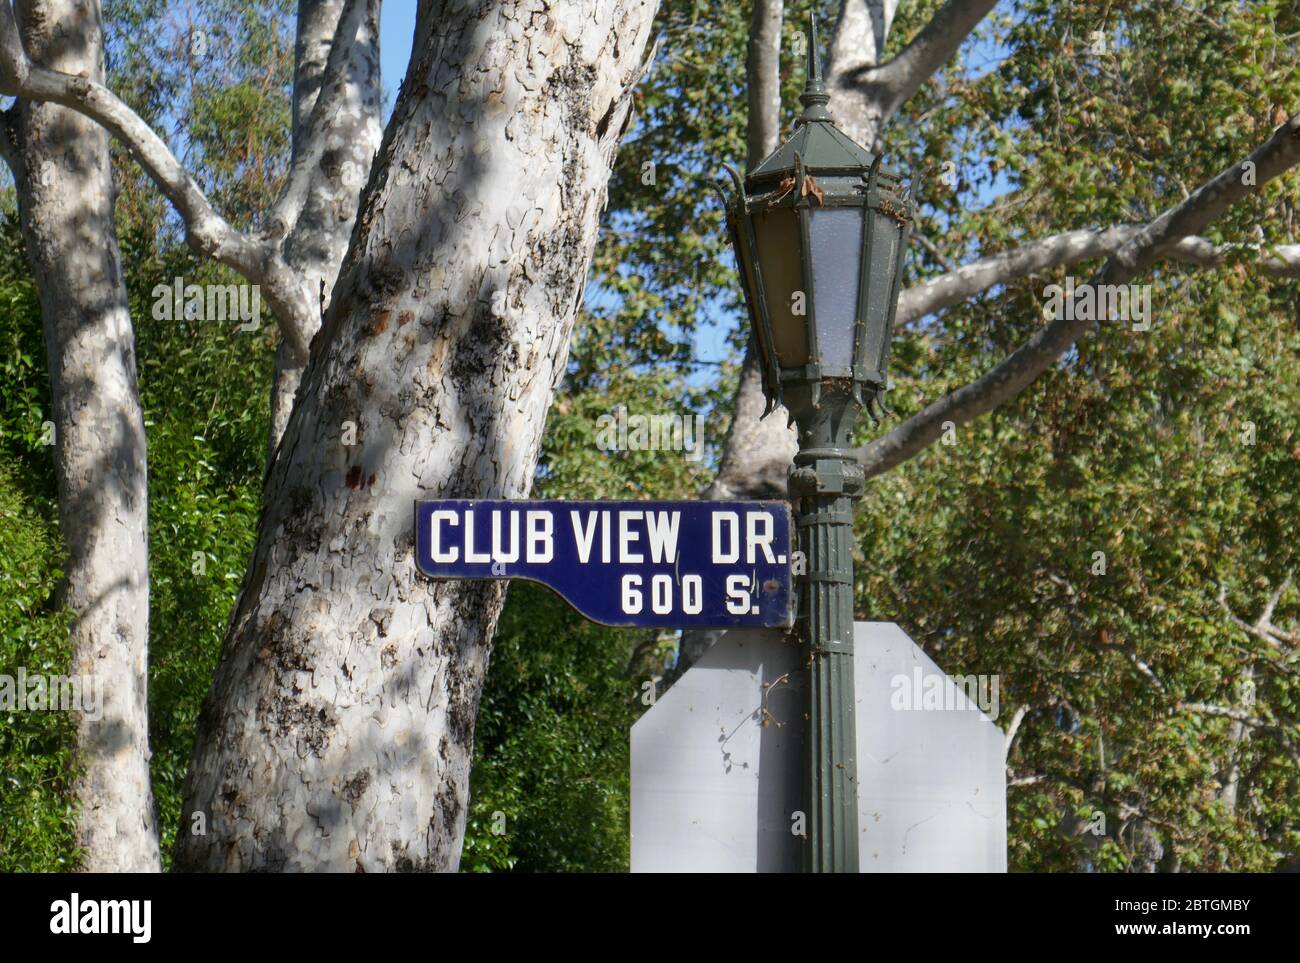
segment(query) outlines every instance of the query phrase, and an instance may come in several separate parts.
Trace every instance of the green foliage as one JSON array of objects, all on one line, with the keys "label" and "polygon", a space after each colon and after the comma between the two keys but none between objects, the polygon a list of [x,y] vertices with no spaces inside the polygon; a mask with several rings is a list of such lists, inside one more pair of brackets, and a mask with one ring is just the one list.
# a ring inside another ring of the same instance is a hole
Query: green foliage
[{"label": "green foliage", "polygon": [[[149,440],[151,601],[150,708],[151,767],[165,858],[169,856],[181,814],[181,790],[192,747],[198,712],[211,682],[227,620],[254,546],[266,452],[272,360],[267,328],[243,333],[235,322],[184,323],[152,319],[152,297],[143,286],[133,294],[132,312],[140,348],[141,392]],[[210,269],[175,263],[176,253],[155,266],[140,266],[133,275],[146,281],[180,274],[198,281],[235,282]]]},{"label": "green foliage", "polygon": [[[859,615],[898,620],[951,673],[999,673],[1005,725],[1020,707],[1026,709],[1011,760],[1011,866],[1015,869],[1269,869],[1297,862],[1295,661],[1241,630],[1227,610],[1250,624],[1295,566],[1297,397],[1296,285],[1261,278],[1254,246],[1243,246],[1223,269],[1197,272],[1165,265],[1138,281],[1153,284],[1151,331],[1103,325],[1020,398],[871,485],[860,515]],[[921,210],[907,283],[1049,233],[1146,220],[1267,138],[1280,106],[1300,101],[1300,83],[1285,41],[1298,29],[1293,5],[1196,3],[1193,10],[1139,3],[1063,4],[1031,0],[995,14],[884,132],[890,164],[915,173]],[[663,6],[666,52],[641,91],[641,124],[630,135],[611,187],[611,226],[594,264],[604,291],[618,295],[592,325],[613,359],[654,342],[643,327],[669,332],[683,315],[729,326],[736,346],[741,339],[730,253],[721,250],[717,205],[703,181],[744,151],[743,66],[747,8],[719,14],[684,0]],[[897,333],[890,426],[989,369],[1041,326],[1042,287],[1072,274],[1083,281],[1097,264],[1084,264],[988,292]],[[1295,174],[1229,211],[1209,232],[1216,243],[1294,243]],[[902,4],[886,53],[896,52],[925,24],[939,3]],[[787,115],[803,72],[787,44],[781,65]],[[1247,727],[1204,706],[1242,714],[1241,687],[1251,673],[1256,684]],[[1280,598],[1274,620],[1294,627],[1300,595],[1294,588]],[[1098,810],[1108,816],[1105,838],[1078,831]],[[1092,576],[1093,550],[1108,552],[1107,576]],[[1097,29],[1106,37],[1106,56],[1086,55]],[[655,185],[637,180],[645,160],[657,161]],[[958,182],[950,187],[939,176],[950,160]],[[1225,788],[1234,772],[1239,780],[1235,807]],[[787,34],[804,13],[787,8]],[[1247,421],[1254,425],[1255,445],[1242,443]]]},{"label": "green foliage", "polygon": [[[639,701],[643,684],[662,675],[674,638],[590,624],[547,588],[523,582],[512,585],[498,629],[476,728],[471,804],[462,859],[465,871],[623,871],[628,866],[629,727],[644,708]],[[718,400],[712,389],[693,389],[684,379],[653,371],[638,372],[628,353],[611,351],[608,344],[592,349],[605,352],[605,364],[593,386],[576,372],[559,394],[550,416],[533,495],[551,498],[679,498],[702,489],[712,477],[708,456],[696,461],[681,452],[648,451],[606,452],[597,447],[600,419],[624,404],[631,413],[686,414],[711,410]],[[704,433],[710,453],[722,440],[725,427],[709,416]],[[592,334],[586,330],[576,339],[574,372],[582,371]]]},{"label": "green foliage", "polygon": [[[295,4],[287,0],[196,0],[178,11],[163,0],[107,0],[105,10],[110,87],[159,132],[222,214],[237,228],[246,230],[277,196],[287,165],[289,150],[290,90],[293,62]],[[138,189],[124,192],[119,200],[119,215],[126,220],[150,220],[174,242],[179,240],[176,218],[159,201],[145,174],[114,144],[118,178]]]},{"label": "green foliage", "polygon": [[[62,550],[57,533],[57,506],[54,499],[50,447],[43,444],[48,382],[40,338],[39,310],[31,286],[7,270],[0,277],[0,673],[13,678],[21,666],[30,675],[69,674],[69,655],[65,645],[68,617],[57,602]],[[73,721],[63,712],[0,710],[0,872],[69,870],[77,864],[74,815],[67,799],[73,774]],[[11,221],[12,197],[8,195],[0,222],[0,264],[9,268],[22,253]]]},{"label": "green foliage", "polygon": [[[72,755],[74,720],[68,712],[0,709],[0,873],[22,870],[52,872],[74,869],[78,859],[74,838],[75,818],[68,791],[75,770]],[[0,674],[14,678],[21,667],[29,675],[69,675],[70,667],[66,643],[69,615],[57,606],[56,591],[61,574],[51,504],[38,502],[25,495],[8,467],[0,466]]]},{"label": "green foliage", "polygon": [[[1294,173],[1229,211],[1208,233],[1215,242],[1245,244],[1223,269],[1200,272],[1166,264],[1137,281],[1151,284],[1152,330],[1104,323],[1022,396],[871,485],[862,514],[861,610],[898,621],[951,673],[1001,673],[1003,724],[1021,707],[1025,713],[1010,760],[1010,862],[1020,870],[1275,869],[1298,860],[1295,659],[1241,630],[1233,615],[1251,624],[1296,567],[1295,528],[1300,449],[1294,433],[1300,378],[1295,328],[1297,284],[1261,278],[1253,245],[1294,240],[1292,217],[1300,198]],[[1057,231],[1146,220],[1269,137],[1277,105],[1297,102],[1300,81],[1280,39],[1296,32],[1295,13],[1270,4],[1197,3],[1195,15],[1156,5],[1030,3],[998,25],[998,63],[981,76],[956,64],[889,129],[889,140],[914,158],[925,208],[919,227],[948,259],[962,260]],[[1041,325],[1042,286],[1090,275],[1095,262],[1020,281],[909,327],[895,343],[893,403],[900,419],[989,369]],[[1279,598],[1274,623],[1295,625],[1300,597],[1293,587]],[[959,161],[960,184],[951,192],[934,175],[947,157]],[[912,263],[923,276],[942,272],[938,258],[917,248]],[[1103,839],[1080,828],[1097,811],[1107,816]],[[1098,28],[1107,36],[1107,56],[1084,55]],[[1094,574],[1094,552],[1105,552],[1106,574]],[[1222,710],[1252,719],[1243,726]]]},{"label": "green foliage", "polygon": [[545,587],[520,582],[511,588],[509,602],[498,627],[490,671],[477,722],[472,804],[461,867],[468,871],[622,871],[628,864],[629,728],[639,712],[639,683],[629,676],[629,632],[588,623]]},{"label": "green foliage", "polygon": [[[1294,857],[1300,788],[1289,742],[1297,733],[1294,672],[1280,655],[1233,623],[1229,609],[1251,624],[1295,565],[1295,493],[1300,486],[1300,456],[1293,415],[1300,398],[1292,299],[1205,275],[1188,284],[1211,307],[1165,303],[1162,324],[1147,333],[1100,337],[1082,346],[1079,360],[987,421],[959,429],[956,445],[940,446],[871,485],[865,512],[860,586],[864,611],[898,619],[950,673],[1000,673],[1003,723],[1022,706],[1026,711],[1009,763],[1016,781],[1010,791],[1011,863],[1019,869],[1130,869],[1144,862],[1144,827],[1161,839],[1164,869],[1267,870]],[[1248,302],[1253,323],[1222,339],[1215,304]],[[1106,845],[1063,818],[1063,811],[1107,814]],[[1243,711],[1267,725],[1243,735],[1232,719],[1186,708],[1203,704]],[[1274,617],[1283,626],[1300,615],[1300,592],[1283,593]],[[1233,766],[1242,777],[1234,812],[1222,792]],[[1256,685],[1245,698],[1241,686],[1249,673]],[[1103,342],[1127,340],[1126,355]]]}]

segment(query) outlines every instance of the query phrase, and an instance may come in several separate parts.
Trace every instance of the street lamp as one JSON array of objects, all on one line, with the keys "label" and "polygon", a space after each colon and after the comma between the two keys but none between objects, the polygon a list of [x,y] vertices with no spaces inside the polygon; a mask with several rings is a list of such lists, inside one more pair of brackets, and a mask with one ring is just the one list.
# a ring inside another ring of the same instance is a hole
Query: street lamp
[{"label": "street lamp", "polygon": [[787,484],[798,514],[799,544],[808,566],[800,587],[800,628],[809,656],[806,763],[807,870],[815,872],[858,872],[858,846],[853,661],[852,503],[864,490],[864,473],[851,452],[852,432],[860,408],[877,420],[887,382],[886,367],[912,213],[910,192],[903,192],[900,176],[881,168],[881,158],[860,147],[833,125],[818,58],[815,21],[809,20],[808,77],[801,99],[804,109],[790,138],[743,178],[728,165],[736,193],[726,198],[728,225],[760,360],[768,413],[783,403],[798,426],[799,450]]}]

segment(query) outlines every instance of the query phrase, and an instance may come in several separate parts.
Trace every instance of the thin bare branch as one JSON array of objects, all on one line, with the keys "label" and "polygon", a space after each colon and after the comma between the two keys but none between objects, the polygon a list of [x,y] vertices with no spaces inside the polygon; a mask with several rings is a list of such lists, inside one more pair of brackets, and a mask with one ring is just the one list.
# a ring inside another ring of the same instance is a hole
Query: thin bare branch
[{"label": "thin bare branch", "polygon": [[1132,648],[1125,649],[1125,654],[1133,664],[1146,679],[1153,684],[1160,693],[1167,695],[1168,691],[1160,678],[1148,664],[1140,658]]},{"label": "thin bare branch", "polygon": [[1179,703],[1177,708],[1181,711],[1211,716],[1228,718],[1251,728],[1275,734],[1294,763],[1300,767],[1300,752],[1294,740],[1294,732],[1285,726],[1272,723],[1251,715],[1243,709],[1203,703]]},{"label": "thin bare branch", "polygon": [[916,232],[911,235],[914,240],[929,252],[946,272],[952,273],[958,270],[952,264],[933,242],[926,235]]},{"label": "thin bare branch", "polygon": [[1019,707],[1013,717],[1006,732],[1004,742],[1004,756],[1009,757],[1012,746],[1025,716],[1028,711],[1029,707],[1027,704]]},{"label": "thin bare branch", "polygon": [[1027,776],[1010,778],[1007,783],[1008,788],[1015,788],[1033,785],[1046,781],[1049,777],[1041,774]]},{"label": "thin bare branch", "polygon": [[[1264,642],[1275,651],[1285,657],[1291,655],[1283,644],[1300,645],[1300,632],[1290,632],[1275,624],[1271,621],[1277,605],[1292,583],[1292,574],[1288,573],[1278,587],[1269,597],[1259,618],[1253,623],[1248,622],[1237,615],[1227,602],[1227,586],[1220,586],[1218,603],[1232,623],[1245,634]],[[1294,670],[1285,665],[1269,661],[1268,665],[1289,674],[1294,674]]]},{"label": "thin bare branch", "polygon": [[1270,249],[1257,244],[1236,244],[1216,245],[1204,238],[1198,237],[1183,238],[1170,252],[1170,258],[1204,267],[1218,267],[1232,252],[1244,252],[1255,258],[1255,264],[1263,273],[1276,277],[1300,277],[1300,244],[1279,245]]},{"label": "thin bare branch", "polygon": [[1270,595],[1262,613],[1256,624],[1262,629],[1270,625],[1277,606],[1281,598],[1292,585],[1292,573],[1288,572],[1276,590]]}]

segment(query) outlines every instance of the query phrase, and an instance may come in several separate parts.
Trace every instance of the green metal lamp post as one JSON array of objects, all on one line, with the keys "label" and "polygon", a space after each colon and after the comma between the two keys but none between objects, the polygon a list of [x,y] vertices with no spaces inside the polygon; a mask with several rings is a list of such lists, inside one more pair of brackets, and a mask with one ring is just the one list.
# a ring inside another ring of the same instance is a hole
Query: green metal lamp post
[{"label": "green metal lamp post", "polygon": [[859,871],[854,711],[852,506],[864,489],[864,473],[851,452],[853,427],[862,408],[877,420],[887,382],[886,367],[912,213],[910,192],[903,192],[900,176],[882,169],[879,157],[860,147],[833,125],[817,54],[816,25],[810,20],[808,80],[800,99],[804,108],[791,137],[744,178],[728,166],[736,191],[726,199],[729,229],[762,368],[767,414],[783,403],[798,427],[799,450],[787,484],[798,515],[799,545],[808,565],[800,586],[799,632],[808,651],[808,734],[805,744],[806,869],[814,873]]}]

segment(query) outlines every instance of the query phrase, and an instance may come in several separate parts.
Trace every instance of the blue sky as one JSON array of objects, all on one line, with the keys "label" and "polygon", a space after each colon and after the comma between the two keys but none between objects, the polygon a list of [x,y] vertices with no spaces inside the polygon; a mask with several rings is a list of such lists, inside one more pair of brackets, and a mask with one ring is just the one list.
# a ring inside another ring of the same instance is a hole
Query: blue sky
[{"label": "blue sky", "polygon": [[417,5],[416,0],[385,0],[381,12],[380,43],[381,71],[382,81],[389,95],[388,102],[390,109],[396,99],[397,89],[404,75],[410,56]]}]

